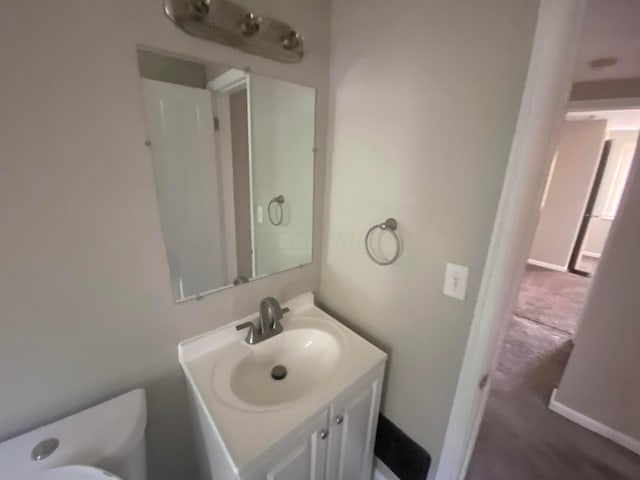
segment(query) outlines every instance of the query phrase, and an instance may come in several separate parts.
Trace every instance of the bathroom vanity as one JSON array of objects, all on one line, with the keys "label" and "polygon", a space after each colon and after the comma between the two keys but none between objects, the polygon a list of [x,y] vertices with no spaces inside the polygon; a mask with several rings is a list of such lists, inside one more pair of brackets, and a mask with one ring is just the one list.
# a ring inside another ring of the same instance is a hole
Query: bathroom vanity
[{"label": "bathroom vanity", "polygon": [[[246,332],[237,331],[236,326],[257,319],[254,315],[181,343],[179,347],[179,359],[188,381],[202,478],[217,480],[369,480],[371,476],[373,452],[386,354],[366,341],[314,305],[313,296],[310,292],[284,304],[289,310],[281,322],[284,331],[252,346],[246,342]],[[283,367],[276,376],[274,366]]]}]

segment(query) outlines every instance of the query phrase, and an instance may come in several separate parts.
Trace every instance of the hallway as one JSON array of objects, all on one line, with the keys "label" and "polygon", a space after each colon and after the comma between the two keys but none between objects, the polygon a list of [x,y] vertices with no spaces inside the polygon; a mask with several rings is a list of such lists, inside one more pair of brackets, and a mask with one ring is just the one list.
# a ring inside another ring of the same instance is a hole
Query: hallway
[{"label": "hallway", "polygon": [[640,457],[596,434],[586,430],[549,410],[547,405],[552,391],[558,384],[571,352],[571,342],[591,280],[587,278],[528,265],[524,277],[512,320],[504,341],[487,406],[466,480],[635,480],[640,478]]}]

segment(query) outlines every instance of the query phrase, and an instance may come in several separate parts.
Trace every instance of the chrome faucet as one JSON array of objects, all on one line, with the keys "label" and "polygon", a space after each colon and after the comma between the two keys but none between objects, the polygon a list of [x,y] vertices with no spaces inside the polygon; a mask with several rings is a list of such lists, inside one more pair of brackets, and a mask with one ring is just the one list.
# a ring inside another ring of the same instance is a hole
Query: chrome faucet
[{"label": "chrome faucet", "polygon": [[249,329],[245,340],[248,344],[253,345],[261,342],[282,332],[283,328],[280,322],[283,318],[283,314],[289,312],[289,308],[282,308],[277,300],[273,297],[266,297],[261,300],[259,310],[260,314],[257,325],[250,321],[236,326],[236,330]]}]

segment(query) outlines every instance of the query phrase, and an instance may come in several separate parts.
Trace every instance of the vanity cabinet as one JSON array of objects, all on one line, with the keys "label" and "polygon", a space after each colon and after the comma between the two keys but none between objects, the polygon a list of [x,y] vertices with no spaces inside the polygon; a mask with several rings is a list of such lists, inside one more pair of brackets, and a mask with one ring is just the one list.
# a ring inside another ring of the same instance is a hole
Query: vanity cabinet
[{"label": "vanity cabinet", "polygon": [[328,447],[329,431],[327,427],[329,410],[325,410],[311,420],[303,427],[301,432],[285,439],[273,454],[271,459],[263,464],[258,466],[254,472],[247,475],[242,476],[243,480],[326,480],[326,462]]},{"label": "vanity cabinet", "polygon": [[372,472],[373,452],[378,415],[382,377],[382,368],[373,375],[367,376],[336,397],[327,408],[307,421],[296,433],[280,441],[268,461],[261,462],[248,472],[240,476],[240,480],[370,480]]},{"label": "vanity cabinet", "polygon": [[373,460],[373,453],[379,406],[379,387],[381,380],[366,383],[349,390],[335,400],[330,409],[330,436],[327,466],[327,480],[370,480]]},{"label": "vanity cabinet", "polygon": [[[247,344],[242,333],[235,327],[255,319],[251,315],[214,331],[183,342],[179,345],[179,360],[188,381],[201,480],[371,480],[373,456],[386,354],[315,306],[312,294],[308,293],[287,302],[289,313],[282,323],[283,331],[259,344]],[[277,380],[273,375],[274,366],[285,366],[285,377]]]}]

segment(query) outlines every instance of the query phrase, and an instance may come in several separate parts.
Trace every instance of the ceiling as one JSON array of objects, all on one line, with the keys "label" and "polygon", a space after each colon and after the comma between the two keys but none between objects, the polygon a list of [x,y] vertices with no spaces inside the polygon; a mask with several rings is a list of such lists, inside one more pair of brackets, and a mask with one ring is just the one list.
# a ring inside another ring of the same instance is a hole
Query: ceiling
[{"label": "ceiling", "polygon": [[608,120],[607,127],[608,130],[640,130],[640,110],[611,110],[607,111],[577,112],[570,112],[566,115],[567,120],[588,120],[604,119]]},{"label": "ceiling", "polygon": [[[640,0],[588,0],[587,9],[584,20],[581,43],[578,54],[578,60],[574,73],[574,81],[579,82],[615,79],[619,78],[640,77]],[[616,57],[620,60],[616,65],[598,70],[592,70],[588,64],[593,60],[607,57]]]}]

